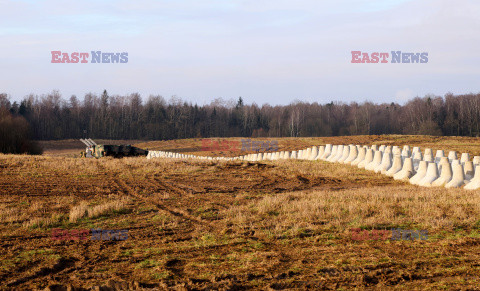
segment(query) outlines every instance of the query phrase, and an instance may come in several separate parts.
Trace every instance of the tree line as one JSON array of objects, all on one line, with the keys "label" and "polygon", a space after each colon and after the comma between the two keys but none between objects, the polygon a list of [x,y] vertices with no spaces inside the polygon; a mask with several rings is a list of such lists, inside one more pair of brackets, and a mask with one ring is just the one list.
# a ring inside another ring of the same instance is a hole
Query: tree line
[{"label": "tree line", "polygon": [[288,105],[270,105],[244,104],[242,99],[226,101],[221,99],[216,99],[209,104],[200,106],[173,96],[167,101],[162,96],[152,95],[144,100],[137,92],[126,96],[110,95],[105,91],[100,96],[89,92],[81,100],[74,95],[64,99],[57,90],[45,95],[28,95],[19,102],[11,102],[6,94],[0,94],[1,106],[10,113],[12,118],[22,118],[30,124],[31,137],[38,140],[49,140],[88,137],[102,139],[132,139],[163,140],[187,138],[226,137],[299,137],[382,134],[410,134],[476,136],[480,135],[480,94],[454,95],[450,93],[443,96],[430,95],[414,98],[403,105],[392,103],[353,102],[348,104],[341,102],[332,102],[324,104],[295,101]]},{"label": "tree line", "polygon": [[25,153],[32,154],[41,154],[42,150],[36,141],[32,141],[32,134],[30,126],[27,120],[22,116],[14,112],[15,111],[12,107],[6,95],[7,94],[0,94],[0,153],[8,153],[21,154]]}]

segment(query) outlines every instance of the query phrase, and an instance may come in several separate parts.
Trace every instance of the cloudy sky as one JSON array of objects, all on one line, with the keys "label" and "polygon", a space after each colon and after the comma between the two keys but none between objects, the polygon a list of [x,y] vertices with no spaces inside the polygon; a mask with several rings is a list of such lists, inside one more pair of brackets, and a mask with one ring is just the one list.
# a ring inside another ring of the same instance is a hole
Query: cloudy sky
[{"label": "cloudy sky", "polygon": [[[105,88],[111,94],[126,94],[138,92],[145,97],[151,94],[163,95],[166,99],[173,95],[194,103],[205,104],[216,98],[230,99],[242,96],[246,103],[287,104],[295,100],[324,103],[332,101],[354,101],[397,102],[402,103],[412,97],[433,94],[480,92],[480,0],[267,0],[134,0],[130,1],[98,0],[36,0],[0,0],[0,92],[8,93],[12,100],[19,100],[29,93],[44,94],[58,89],[66,99],[73,94],[82,97],[86,92],[101,93]],[[351,51],[374,52],[402,51],[415,53],[428,52],[428,63],[400,64],[351,64]],[[128,63],[121,64],[65,63],[51,63],[51,51],[60,51],[69,53],[99,51],[113,53],[128,52]]]}]

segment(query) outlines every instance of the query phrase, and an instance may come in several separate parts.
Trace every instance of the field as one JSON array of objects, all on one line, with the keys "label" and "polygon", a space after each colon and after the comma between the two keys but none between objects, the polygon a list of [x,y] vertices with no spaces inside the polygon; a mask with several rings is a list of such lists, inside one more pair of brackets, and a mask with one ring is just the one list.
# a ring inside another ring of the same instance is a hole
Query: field
[{"label": "field", "polygon": [[[81,290],[96,286],[117,289],[201,289],[226,290],[256,289],[385,290],[480,290],[480,191],[468,191],[461,189],[423,188],[350,166],[316,161],[287,160],[256,163],[236,161],[222,162],[191,160],[128,158],[80,159],[77,153],[83,149],[81,143],[71,140],[44,142],[45,154],[40,156],[0,155],[0,279],[4,290],[21,289]],[[279,150],[296,150],[319,144],[376,144],[421,146],[480,155],[480,138],[413,136],[354,136],[325,138],[278,138]],[[233,156],[248,153],[233,149],[201,152],[201,138],[171,141],[133,142],[137,147],[213,156]],[[94,229],[128,230],[128,238],[124,240],[93,240],[90,233],[87,240],[52,239],[52,231],[57,228],[69,230]],[[393,228],[428,231],[428,240],[399,240],[383,239],[353,239],[352,229],[389,231]]]}]

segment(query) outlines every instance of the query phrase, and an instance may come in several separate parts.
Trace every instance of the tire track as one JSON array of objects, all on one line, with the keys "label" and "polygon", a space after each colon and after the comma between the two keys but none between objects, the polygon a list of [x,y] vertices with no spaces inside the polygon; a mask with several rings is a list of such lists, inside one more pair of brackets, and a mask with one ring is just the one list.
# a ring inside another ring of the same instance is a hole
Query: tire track
[{"label": "tire track", "polygon": [[[157,208],[161,210],[169,213],[175,216],[200,225],[204,226],[211,227],[211,225],[200,219],[196,217],[191,215],[180,209],[169,207],[164,204],[158,203],[155,199],[146,197],[139,194],[129,185],[125,181],[121,179],[115,178],[119,173],[118,169],[108,171],[104,164],[101,163],[101,161],[97,160],[97,167],[105,173],[111,172],[114,173],[114,177],[109,177],[109,180],[119,189],[124,193],[138,199],[153,205]],[[122,170],[123,173],[128,173],[133,180],[133,175],[130,169],[124,168]],[[174,187],[170,187],[170,189],[166,189],[167,192],[172,192],[175,194],[177,193],[171,189]],[[152,186],[152,182],[147,179],[143,181]],[[153,186],[158,187],[158,185],[153,184]]]},{"label": "tire track", "polygon": [[163,186],[163,184],[167,184],[172,190],[185,193],[193,197],[194,194],[197,194],[206,193],[205,189],[199,190],[181,183],[175,182],[175,185],[171,182],[161,178],[157,176],[153,176],[152,179],[156,183],[157,183],[161,186]]},{"label": "tire track", "polygon": [[75,270],[75,260],[70,258],[61,258],[51,267],[44,267],[40,269],[33,274],[32,275],[16,279],[6,284],[7,287],[13,287],[38,278],[47,276],[57,274],[62,271],[71,272]]},{"label": "tire track", "polygon": [[[181,209],[170,207],[164,204],[158,203],[157,199],[146,197],[137,193],[125,180],[113,177],[109,177],[109,180],[116,185],[116,187],[126,194],[153,205],[157,208],[163,211],[167,212],[176,217],[192,222],[193,224],[200,225],[209,229],[213,229],[212,225],[208,222],[194,216]],[[170,185],[169,187],[165,187],[167,192],[181,195],[185,193],[185,191],[177,189]],[[100,161],[97,161],[98,168],[106,173],[109,171]],[[122,170],[123,173],[128,173],[132,180],[134,180],[131,170],[124,168]],[[148,179],[142,181],[151,186],[158,187],[158,185],[154,184]],[[118,176],[118,169],[112,170],[110,171],[116,174],[113,175]]]},{"label": "tire track", "polygon": [[[165,190],[170,192],[171,193],[177,194],[181,196],[186,195],[191,196],[189,197],[194,197],[194,193],[197,192],[191,188],[187,188],[186,186],[182,185],[180,185],[184,187],[177,186],[175,185],[171,182],[165,180],[158,177],[153,176],[152,178],[148,177],[147,179],[147,183],[155,188],[157,187],[166,188]],[[152,180],[154,181],[156,182],[152,182]],[[181,184],[176,183],[179,185]]]},{"label": "tire track", "polygon": [[[158,203],[155,198],[147,198],[143,196],[137,194],[128,184],[123,181],[118,181],[126,190],[134,196],[138,198],[148,202],[154,205],[161,210],[166,211],[177,217],[182,218],[203,226],[206,226],[213,229],[212,225],[208,222],[190,214],[183,210],[175,207],[167,206],[163,204]],[[182,195],[184,192],[182,189],[179,194],[177,190],[173,187],[168,187],[171,188],[166,191],[174,194],[178,194]],[[157,187],[159,186],[155,184],[148,180],[144,181],[151,186]]]}]

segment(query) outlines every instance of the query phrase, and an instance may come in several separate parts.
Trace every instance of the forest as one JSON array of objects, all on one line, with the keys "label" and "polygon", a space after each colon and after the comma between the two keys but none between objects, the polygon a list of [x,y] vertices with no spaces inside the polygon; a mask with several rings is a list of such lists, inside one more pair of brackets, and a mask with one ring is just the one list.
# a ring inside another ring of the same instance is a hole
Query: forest
[{"label": "forest", "polygon": [[19,134],[18,128],[35,140],[51,140],[77,138],[163,140],[189,138],[226,137],[298,137],[385,134],[415,134],[461,136],[478,136],[480,132],[480,93],[476,94],[456,95],[449,93],[444,96],[429,95],[412,99],[402,105],[395,103],[375,103],[369,102],[353,103],[332,102],[324,104],[295,101],[287,105],[245,104],[240,96],[237,100],[224,100],[219,98],[206,105],[193,104],[174,96],[167,100],[161,96],[155,94],[143,99],[138,92],[124,96],[110,95],[105,90],[100,96],[89,92],[81,99],[74,95],[64,98],[57,90],[48,94],[40,95],[30,94],[18,102],[11,102],[12,97],[4,93],[0,95],[0,120],[2,139],[7,139],[8,132]]}]

